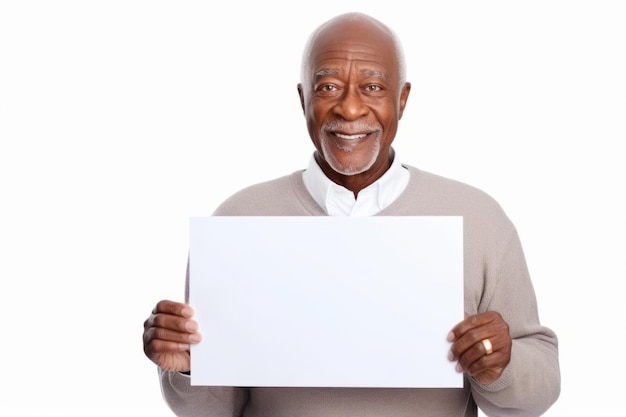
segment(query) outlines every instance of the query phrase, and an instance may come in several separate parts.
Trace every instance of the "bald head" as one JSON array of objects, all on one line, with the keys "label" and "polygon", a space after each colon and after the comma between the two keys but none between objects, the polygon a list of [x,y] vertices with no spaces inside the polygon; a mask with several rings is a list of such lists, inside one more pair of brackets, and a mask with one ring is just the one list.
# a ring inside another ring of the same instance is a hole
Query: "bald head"
[{"label": "bald head", "polygon": [[327,21],[318,27],[311,35],[305,47],[303,54],[301,68],[301,83],[310,80],[312,68],[311,58],[320,44],[331,42],[335,42],[343,40],[358,39],[364,43],[371,42],[368,40],[376,39],[385,49],[393,51],[398,70],[398,80],[400,85],[405,83],[406,79],[406,67],[402,45],[394,32],[387,26],[378,20],[368,15],[356,12],[352,12],[337,16]]}]

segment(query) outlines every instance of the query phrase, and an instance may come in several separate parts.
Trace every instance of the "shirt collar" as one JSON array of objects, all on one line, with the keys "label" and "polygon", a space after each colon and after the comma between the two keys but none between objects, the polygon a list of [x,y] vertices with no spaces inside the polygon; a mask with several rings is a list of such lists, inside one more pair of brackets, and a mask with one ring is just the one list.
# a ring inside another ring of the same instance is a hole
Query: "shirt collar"
[{"label": "shirt collar", "polygon": [[323,172],[315,160],[314,156],[311,156],[308,167],[303,173],[303,181],[308,191],[316,202],[331,216],[370,216],[376,214],[391,204],[404,190],[409,180],[409,172],[401,164],[396,154],[389,169],[375,182],[359,192],[357,200],[354,196],[353,192],[331,181]]}]

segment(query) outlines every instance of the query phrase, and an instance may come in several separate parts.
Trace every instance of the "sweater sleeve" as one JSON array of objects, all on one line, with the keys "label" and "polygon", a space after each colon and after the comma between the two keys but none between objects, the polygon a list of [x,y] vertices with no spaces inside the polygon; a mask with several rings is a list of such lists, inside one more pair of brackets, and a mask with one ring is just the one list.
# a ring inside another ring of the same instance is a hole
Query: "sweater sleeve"
[{"label": "sweater sleeve", "polygon": [[240,417],[249,395],[247,388],[224,387],[191,386],[189,376],[176,372],[171,372],[158,368],[163,397],[172,411],[179,417]]},{"label": "sweater sleeve", "polygon": [[486,292],[478,310],[499,312],[508,324],[513,343],[510,363],[497,381],[487,385],[480,384],[470,378],[474,398],[477,404],[487,416],[538,416],[544,413],[557,399],[560,393],[560,372],[558,358],[558,342],[554,332],[540,324],[536,298],[517,231],[513,230],[502,250],[500,260],[491,271],[488,267],[486,274]]}]

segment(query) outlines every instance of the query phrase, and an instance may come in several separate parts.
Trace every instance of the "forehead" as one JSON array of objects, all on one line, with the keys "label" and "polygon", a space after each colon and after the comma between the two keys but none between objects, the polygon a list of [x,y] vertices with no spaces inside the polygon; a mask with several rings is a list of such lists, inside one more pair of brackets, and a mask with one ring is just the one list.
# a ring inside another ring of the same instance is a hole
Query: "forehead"
[{"label": "forehead", "polygon": [[398,58],[394,41],[388,33],[375,26],[357,22],[350,22],[350,24],[336,25],[323,29],[316,37],[310,50],[309,62],[312,73],[317,74],[329,70],[336,70],[341,71],[348,67],[363,72],[371,71],[385,74],[389,77],[396,77],[398,72]]}]

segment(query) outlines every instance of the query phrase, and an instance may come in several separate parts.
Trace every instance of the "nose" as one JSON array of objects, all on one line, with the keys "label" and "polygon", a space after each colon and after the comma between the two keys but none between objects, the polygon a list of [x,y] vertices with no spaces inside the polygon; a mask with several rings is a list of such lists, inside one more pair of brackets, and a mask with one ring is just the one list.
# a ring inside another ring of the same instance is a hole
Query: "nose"
[{"label": "nose", "polygon": [[334,107],[334,113],[346,120],[355,120],[366,115],[369,111],[363,100],[361,95],[357,88],[350,87],[346,89]]}]

